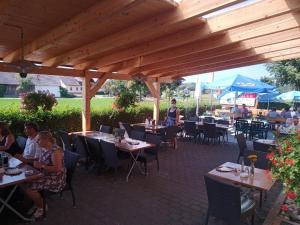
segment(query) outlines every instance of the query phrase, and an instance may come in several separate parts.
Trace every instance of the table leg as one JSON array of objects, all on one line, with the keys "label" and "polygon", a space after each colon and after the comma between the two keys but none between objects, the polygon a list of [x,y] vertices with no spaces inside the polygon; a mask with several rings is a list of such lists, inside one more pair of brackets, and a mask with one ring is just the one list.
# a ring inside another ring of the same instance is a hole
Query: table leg
[{"label": "table leg", "polygon": [[5,200],[4,201],[1,197],[0,199],[0,203],[2,203],[3,204],[0,210],[0,214],[2,212],[5,207],[6,207],[12,211],[14,213],[20,218],[25,221],[33,221],[35,220],[31,218],[27,218],[25,217],[10,205],[8,203],[10,199],[16,190],[17,188],[17,186],[14,186],[14,187],[9,194]]},{"label": "table leg", "polygon": [[129,171],[126,177],[126,178],[127,183],[130,175],[131,175],[132,171],[136,164],[143,175],[144,174],[145,174],[139,166],[138,167],[137,160],[139,156],[142,151],[138,151],[138,152],[135,157],[134,155],[131,151],[130,154],[133,160],[133,162]]}]

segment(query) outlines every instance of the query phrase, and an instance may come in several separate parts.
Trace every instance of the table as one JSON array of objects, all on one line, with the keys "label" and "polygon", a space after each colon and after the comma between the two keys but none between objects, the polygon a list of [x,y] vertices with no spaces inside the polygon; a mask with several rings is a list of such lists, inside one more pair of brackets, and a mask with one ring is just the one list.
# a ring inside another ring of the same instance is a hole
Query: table
[{"label": "table", "polygon": [[131,126],[137,125],[138,126],[144,126],[146,131],[151,131],[155,133],[159,132],[159,130],[166,128],[166,126],[160,125],[147,125],[144,123],[139,123],[135,124],[131,124]]},{"label": "table", "polygon": [[[139,169],[142,174],[144,174],[144,173],[137,163],[137,161],[143,150],[148,148],[155,147],[155,145],[153,144],[138,140],[127,138],[125,138],[125,141],[119,142],[117,140],[114,136],[115,135],[100,132],[96,131],[88,131],[84,132],[75,132],[71,134],[79,135],[90,138],[95,139],[99,141],[101,140],[113,143],[115,143],[115,146],[121,151],[129,153],[133,161],[133,162],[128,173],[126,177],[126,181],[128,182],[130,176],[135,166],[138,166]],[[132,141],[140,143],[137,145],[128,144],[128,141]]]},{"label": "table", "polygon": [[[0,175],[0,189],[8,187],[13,186],[13,187],[10,192],[6,198],[7,199],[2,199],[0,196],[0,203],[2,203],[2,205],[0,208],[0,215],[6,206],[9,209],[14,213],[20,218],[25,221],[33,221],[33,219],[29,218],[28,218],[24,216],[10,205],[9,202],[11,198],[20,184],[31,181],[35,179],[37,179],[43,176],[43,174],[39,172],[39,171],[28,165],[24,164],[16,158],[9,156],[9,167],[15,167],[21,169],[22,171],[23,172],[18,175],[8,175],[4,174],[4,176]],[[27,170],[31,170],[34,172],[33,175],[27,176],[25,175],[25,171],[29,171]]]},{"label": "table", "polygon": [[270,150],[271,149],[275,149],[277,146],[277,144],[275,140],[269,139],[254,139],[253,142],[253,146],[254,150],[258,151],[262,151],[269,152]]},{"label": "table", "polygon": [[[261,169],[255,168],[255,171],[254,176],[249,176],[246,178],[241,178],[239,172],[221,172],[216,170],[216,168],[208,172],[208,174],[219,179],[243,186],[250,188],[258,189],[261,193],[260,198],[260,205],[261,207],[262,199],[262,192],[264,192],[270,190],[273,185],[275,181],[276,180],[273,180],[269,171]],[[240,170],[241,166],[242,165],[230,162],[225,163],[220,166],[224,166]]]}]

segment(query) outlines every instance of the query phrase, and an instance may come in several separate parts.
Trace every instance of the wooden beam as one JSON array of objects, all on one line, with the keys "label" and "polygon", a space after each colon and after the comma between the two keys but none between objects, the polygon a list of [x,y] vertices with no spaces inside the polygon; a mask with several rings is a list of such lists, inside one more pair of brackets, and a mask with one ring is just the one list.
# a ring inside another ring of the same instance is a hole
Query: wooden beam
[{"label": "wooden beam", "polygon": [[91,119],[90,112],[91,114],[90,105],[91,100],[90,91],[90,82],[91,78],[89,75],[85,74],[86,75],[82,78],[83,96],[83,102],[82,121],[82,129],[83,131],[87,131],[91,130]]},{"label": "wooden beam", "polygon": [[108,78],[109,76],[110,78],[110,74],[102,74],[104,75],[99,78],[98,79],[96,83],[92,88],[91,86],[90,92],[90,96],[95,96],[95,95],[100,88],[101,88]]},{"label": "wooden beam", "polygon": [[149,38],[149,36],[157,37],[157,35],[165,34],[173,27],[178,25],[178,24],[226,7],[235,3],[243,1],[244,0],[211,0],[209,1],[190,0],[181,2],[177,8],[169,12],[165,12],[150,19],[137,24],[113,34],[100,39],[97,41],[58,56],[52,58],[45,61],[43,65],[52,66],[71,63],[72,64],[78,63],[82,59],[100,54],[113,49],[113,48],[125,46],[129,44],[136,43],[140,40],[145,40]]},{"label": "wooden beam", "polygon": [[[100,1],[91,7],[62,24],[46,33],[42,35],[24,47],[24,55],[27,56],[36,51],[42,51],[59,44],[60,40],[66,38],[71,35],[75,33],[79,32],[87,28],[90,24],[95,23],[99,26],[104,23],[110,20],[117,14],[121,13],[124,9],[124,7],[132,7],[142,2],[141,0],[112,0],[108,1]],[[21,55],[21,49],[17,49],[6,56],[4,59],[5,62],[12,62],[20,59]]]},{"label": "wooden beam", "polygon": [[157,125],[159,120],[160,102],[160,82],[157,80],[154,82],[147,80],[146,79],[145,83],[150,91],[154,99],[153,101],[154,103],[153,114],[153,118],[156,122]]},{"label": "wooden beam", "polygon": [[[292,12],[300,9],[300,2],[295,0],[266,0],[258,3],[223,14],[219,16],[213,17],[207,20],[207,24],[197,29],[197,28],[190,29],[174,34],[159,38],[153,41],[147,42],[137,46],[110,54],[111,55],[106,55],[97,60],[85,62],[78,65],[78,67],[82,69],[84,68],[99,67],[119,62],[143,55],[146,55],[163,49],[167,49],[173,46],[177,46],[185,44],[185,43],[203,39],[213,34],[231,29],[256,22],[257,22]],[[239,15],[244,15],[241,19],[237,20],[236,18],[242,17]]]}]

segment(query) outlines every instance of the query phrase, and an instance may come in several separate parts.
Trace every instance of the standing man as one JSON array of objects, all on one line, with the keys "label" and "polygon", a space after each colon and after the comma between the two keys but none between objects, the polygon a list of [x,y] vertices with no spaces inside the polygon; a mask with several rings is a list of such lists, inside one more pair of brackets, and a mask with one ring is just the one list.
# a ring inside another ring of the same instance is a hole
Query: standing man
[{"label": "standing man", "polygon": [[22,155],[17,155],[16,158],[26,163],[31,162],[35,159],[39,159],[41,155],[41,147],[38,145],[37,140],[38,130],[38,126],[36,123],[32,122],[26,122],[24,126],[24,131],[27,136],[28,136],[24,150]]}]

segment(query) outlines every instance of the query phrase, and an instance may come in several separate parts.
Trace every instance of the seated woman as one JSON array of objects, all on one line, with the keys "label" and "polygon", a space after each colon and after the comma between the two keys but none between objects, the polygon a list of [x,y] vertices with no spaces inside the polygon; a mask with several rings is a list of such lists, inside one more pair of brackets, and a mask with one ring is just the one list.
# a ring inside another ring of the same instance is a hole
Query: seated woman
[{"label": "seated woman", "polygon": [[10,130],[6,122],[0,122],[0,152],[3,151],[4,151],[12,155],[18,154],[22,154],[22,150],[19,146],[14,136]]},{"label": "seated woman", "polygon": [[25,193],[29,198],[33,200],[36,209],[33,215],[36,218],[43,216],[43,201],[39,191],[43,190],[47,190],[53,192],[60,192],[64,187],[66,183],[66,171],[64,165],[63,156],[63,152],[60,147],[55,144],[55,140],[50,132],[46,131],[43,131],[38,134],[37,142],[42,148],[42,152],[39,161],[34,161],[34,168],[41,170],[44,175],[43,177],[26,184],[23,188]]}]

